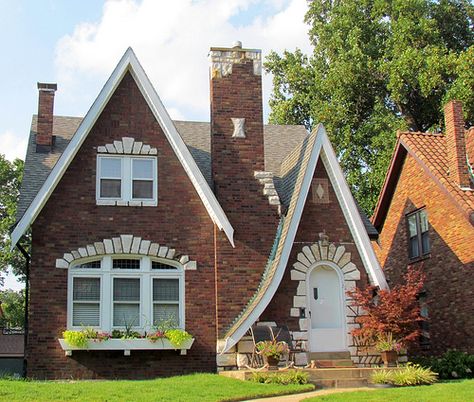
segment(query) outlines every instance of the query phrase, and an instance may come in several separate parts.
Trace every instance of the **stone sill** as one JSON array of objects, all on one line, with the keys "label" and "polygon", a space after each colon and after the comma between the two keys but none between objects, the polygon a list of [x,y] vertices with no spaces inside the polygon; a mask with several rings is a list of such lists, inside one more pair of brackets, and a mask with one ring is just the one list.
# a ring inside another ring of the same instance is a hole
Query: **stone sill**
[{"label": "stone sill", "polygon": [[104,341],[98,342],[92,340],[88,342],[87,347],[79,347],[70,345],[63,339],[58,339],[62,349],[64,350],[66,356],[71,356],[74,350],[85,350],[89,351],[98,350],[123,350],[125,356],[129,356],[132,349],[133,350],[179,350],[181,355],[186,355],[188,349],[190,349],[194,342],[194,337],[184,343],[178,348],[171,344],[168,339],[160,339],[154,342],[147,339],[109,339]]}]

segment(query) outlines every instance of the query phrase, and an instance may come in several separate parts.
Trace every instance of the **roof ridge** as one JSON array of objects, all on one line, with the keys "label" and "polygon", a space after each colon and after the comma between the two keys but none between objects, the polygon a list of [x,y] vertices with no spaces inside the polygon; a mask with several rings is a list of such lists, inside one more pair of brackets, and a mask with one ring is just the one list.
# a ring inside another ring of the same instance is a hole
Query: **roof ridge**
[{"label": "roof ridge", "polygon": [[428,136],[443,137],[446,135],[443,133],[431,132],[411,131],[404,131],[398,130],[397,133],[397,137],[399,137],[403,135],[415,135]]}]

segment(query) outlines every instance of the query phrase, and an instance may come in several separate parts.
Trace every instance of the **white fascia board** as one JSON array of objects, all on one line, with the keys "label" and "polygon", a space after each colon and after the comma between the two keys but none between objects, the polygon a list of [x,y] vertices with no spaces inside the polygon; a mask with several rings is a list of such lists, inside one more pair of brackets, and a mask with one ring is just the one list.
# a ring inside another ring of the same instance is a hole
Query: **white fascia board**
[{"label": "white fascia board", "polygon": [[157,93],[135,55],[132,51],[131,60],[131,72],[141,92],[163,130],[176,155],[180,161],[212,219],[219,229],[224,231],[231,245],[235,248],[233,237],[234,230],[223,210],[212,191],[178,132],[167,111],[163,105]]},{"label": "white fascia board", "polygon": [[11,235],[11,248],[13,249],[27,229],[34,221],[44,206],[95,123],[100,114],[107,104],[126,72],[130,71],[150,107],[165,133],[173,149],[186,171],[203,202],[211,218],[220,230],[224,230],[230,242],[234,248],[233,234],[234,230],[212,191],[205,180],[186,146],[178,133],[152,85],[138,61],[132,49],[129,47],[122,57],[79,126],[76,132],[34,199],[16,226]]},{"label": "white fascia board", "polygon": [[34,221],[42,209],[59,182],[70,163],[80,148],[90,130],[93,126],[112,95],[125,74],[128,66],[132,49],[129,47],[122,57],[107,81],[79,126],[71,140],[50,173],[32,202],[16,226],[11,235],[11,248],[13,249],[25,232]]},{"label": "white fascia board", "polygon": [[354,239],[359,253],[366,270],[369,274],[375,285],[382,289],[388,289],[388,285],[372,246],[366,230],[352,194],[346,181],[334,151],[327,135],[323,127],[322,134],[323,147],[321,157],[330,178],[332,186],[335,190],[338,200]]},{"label": "white fascia board", "polygon": [[245,334],[257,320],[271,301],[279,286],[283,277],[293,245],[294,240],[297,232],[310,187],[322,146],[321,130],[325,131],[323,125],[319,124],[315,130],[317,130],[316,139],[314,143],[304,176],[300,192],[297,199],[294,214],[288,230],[279,263],[273,278],[267,290],[262,298],[255,308],[233,334],[225,340],[225,344],[223,350],[219,353],[225,353],[233,347]]}]

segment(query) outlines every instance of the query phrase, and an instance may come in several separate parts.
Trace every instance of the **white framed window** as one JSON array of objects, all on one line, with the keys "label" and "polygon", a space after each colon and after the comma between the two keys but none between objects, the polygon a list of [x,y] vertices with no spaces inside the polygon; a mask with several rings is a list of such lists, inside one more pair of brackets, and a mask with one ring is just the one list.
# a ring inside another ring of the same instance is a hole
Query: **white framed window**
[{"label": "white framed window", "polygon": [[107,332],[117,329],[132,328],[137,331],[147,331],[164,321],[173,321],[175,326],[184,329],[185,316],[184,285],[184,269],[178,262],[143,256],[139,257],[116,255],[96,259],[92,258],[79,261],[69,269],[68,290],[68,329],[79,329],[85,326],[93,327]]},{"label": "white framed window", "polygon": [[119,156],[97,155],[97,168],[96,199],[98,205],[119,205],[142,206],[157,206],[157,158],[148,156]]}]

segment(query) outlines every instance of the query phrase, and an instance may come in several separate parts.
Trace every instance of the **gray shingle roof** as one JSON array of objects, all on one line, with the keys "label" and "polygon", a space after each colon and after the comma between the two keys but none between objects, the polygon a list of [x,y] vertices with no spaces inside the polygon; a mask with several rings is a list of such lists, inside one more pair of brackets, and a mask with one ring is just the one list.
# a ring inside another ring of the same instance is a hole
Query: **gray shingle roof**
[{"label": "gray shingle roof", "polygon": [[[53,134],[55,138],[55,145],[52,153],[35,153],[35,141],[37,122],[37,116],[33,115],[25,163],[25,168],[18,206],[17,215],[18,220],[22,217],[68,144],[82,121],[81,117],[54,116],[53,125]],[[298,155],[305,146],[308,136],[306,129],[302,126],[282,125],[264,125],[265,170],[276,173],[275,183],[283,204],[288,206],[293,192],[294,184],[293,175],[298,174],[290,154]],[[182,137],[203,175],[212,189],[210,143],[210,123],[206,122],[174,121],[176,128]],[[377,231],[373,227],[365,214],[361,210],[361,215],[369,236],[377,235]]]}]

